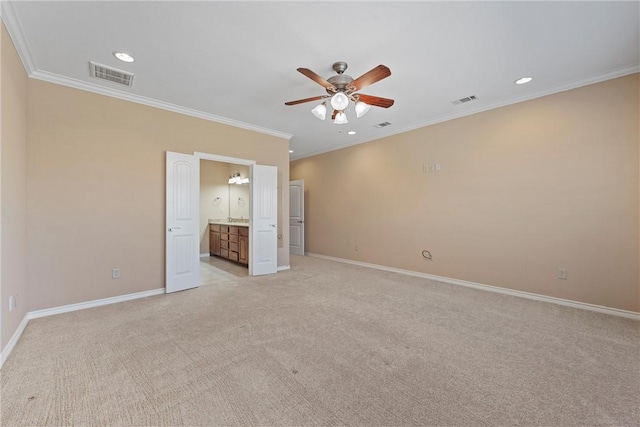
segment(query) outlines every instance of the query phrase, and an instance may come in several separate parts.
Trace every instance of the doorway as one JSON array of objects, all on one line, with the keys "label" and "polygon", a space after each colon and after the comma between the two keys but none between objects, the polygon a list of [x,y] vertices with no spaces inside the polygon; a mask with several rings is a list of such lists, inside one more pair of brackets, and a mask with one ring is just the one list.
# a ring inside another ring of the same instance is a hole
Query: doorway
[{"label": "doorway", "polygon": [[212,225],[233,224],[248,231],[250,212],[250,165],[224,162],[200,158],[200,222],[199,226],[200,256],[200,281],[201,285],[249,276],[248,265],[229,256],[229,251],[237,257],[238,243],[231,243],[232,247],[229,250],[229,242],[224,241],[226,251],[222,255],[219,248],[214,248]]},{"label": "doorway", "polygon": [[290,254],[305,256],[305,242],[304,244],[305,231],[304,216],[305,218],[304,207],[304,180],[295,180],[289,182],[289,199],[290,203],[289,216],[290,244]]},{"label": "doorway", "polygon": [[254,161],[196,152],[191,155],[166,151],[166,273],[165,277],[167,294],[200,286],[200,226],[200,160],[203,159],[249,166],[249,198],[240,202],[244,204],[249,203],[249,222],[243,227],[236,223],[219,227],[220,240],[228,240],[230,254],[232,249],[230,244],[238,242],[239,252],[246,256],[245,262],[248,266],[248,274],[252,276],[277,273],[277,166],[259,165]]}]

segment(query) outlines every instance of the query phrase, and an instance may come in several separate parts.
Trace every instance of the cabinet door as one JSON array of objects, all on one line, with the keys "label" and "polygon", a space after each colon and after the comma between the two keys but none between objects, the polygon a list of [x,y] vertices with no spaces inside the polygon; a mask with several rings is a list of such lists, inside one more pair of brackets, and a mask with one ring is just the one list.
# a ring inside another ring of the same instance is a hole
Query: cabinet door
[{"label": "cabinet door", "polygon": [[241,263],[248,264],[248,236],[239,236],[239,257],[238,261]]},{"label": "cabinet door", "polygon": [[212,255],[220,255],[221,249],[221,233],[217,232],[212,232],[214,233],[210,233],[210,251]]}]

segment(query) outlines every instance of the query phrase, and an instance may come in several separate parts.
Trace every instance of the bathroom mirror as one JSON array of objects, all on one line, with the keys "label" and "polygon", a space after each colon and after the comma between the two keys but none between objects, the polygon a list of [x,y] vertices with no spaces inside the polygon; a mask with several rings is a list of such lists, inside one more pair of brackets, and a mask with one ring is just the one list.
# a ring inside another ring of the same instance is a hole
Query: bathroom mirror
[{"label": "bathroom mirror", "polygon": [[[236,219],[249,219],[249,206],[250,200],[249,183],[244,183],[242,184],[228,184],[229,194],[229,217]],[[242,174],[243,178],[247,176],[246,174]]]}]

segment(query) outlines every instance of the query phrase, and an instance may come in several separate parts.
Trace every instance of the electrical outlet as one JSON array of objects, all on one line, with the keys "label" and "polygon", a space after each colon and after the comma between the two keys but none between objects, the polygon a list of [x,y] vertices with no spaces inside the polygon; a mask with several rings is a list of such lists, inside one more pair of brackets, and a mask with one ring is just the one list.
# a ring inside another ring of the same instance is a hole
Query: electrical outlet
[{"label": "electrical outlet", "polygon": [[14,310],[15,306],[15,298],[14,296],[10,296],[9,299],[9,312],[12,312]]},{"label": "electrical outlet", "polygon": [[120,268],[113,268],[112,271],[112,279],[119,279],[120,277]]},{"label": "electrical outlet", "polygon": [[359,247],[356,243],[356,245],[354,245],[354,249],[355,251],[359,251]]},{"label": "electrical outlet", "polygon": [[567,270],[563,268],[558,268],[557,273],[558,280],[559,279],[567,280]]}]

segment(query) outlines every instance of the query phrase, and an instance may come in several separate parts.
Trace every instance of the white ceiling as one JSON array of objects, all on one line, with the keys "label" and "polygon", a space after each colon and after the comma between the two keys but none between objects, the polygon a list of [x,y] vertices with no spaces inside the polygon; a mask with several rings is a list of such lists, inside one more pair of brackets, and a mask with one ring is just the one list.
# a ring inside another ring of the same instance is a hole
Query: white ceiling
[{"label": "white ceiling", "polygon": [[[292,159],[340,148],[476,112],[635,72],[639,69],[639,2],[302,2],[240,2],[201,2],[167,1],[127,2],[93,1],[2,2],[2,15],[30,75],[39,78],[291,138]],[[395,105],[388,109],[375,108],[358,120],[352,111],[346,126],[318,120],[309,112],[318,102],[286,107],[283,102],[325,94],[323,88],[295,70],[299,67],[309,68],[327,79],[334,74],[331,65],[337,61],[349,62],[347,73],[355,78],[381,63],[391,68],[392,76],[364,89],[362,93],[395,99]],[[132,89],[89,77],[89,60],[135,73]],[[137,60],[131,64],[120,62],[111,55],[114,50],[129,52]],[[478,100],[454,107],[449,101],[475,94]],[[513,83],[518,77],[533,75],[533,82],[519,87]],[[393,124],[385,128],[373,127],[384,120]],[[358,131],[355,136],[346,135],[348,130]]]}]

